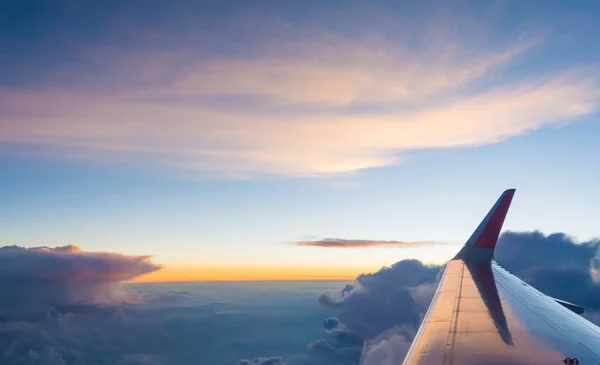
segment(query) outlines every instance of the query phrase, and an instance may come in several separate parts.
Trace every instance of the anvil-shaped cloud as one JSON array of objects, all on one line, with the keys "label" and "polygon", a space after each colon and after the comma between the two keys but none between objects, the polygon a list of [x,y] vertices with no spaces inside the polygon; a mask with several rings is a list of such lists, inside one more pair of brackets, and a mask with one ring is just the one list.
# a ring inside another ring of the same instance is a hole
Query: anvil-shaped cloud
[{"label": "anvil-shaped cloud", "polygon": [[80,302],[100,302],[113,300],[119,298],[119,291],[115,290],[120,282],[160,269],[151,263],[148,256],[129,256],[113,253],[91,252],[84,252],[78,247],[70,245],[61,247],[50,248],[46,247],[26,248],[15,246],[0,247],[0,304],[21,305],[37,305],[42,303],[57,304]]}]

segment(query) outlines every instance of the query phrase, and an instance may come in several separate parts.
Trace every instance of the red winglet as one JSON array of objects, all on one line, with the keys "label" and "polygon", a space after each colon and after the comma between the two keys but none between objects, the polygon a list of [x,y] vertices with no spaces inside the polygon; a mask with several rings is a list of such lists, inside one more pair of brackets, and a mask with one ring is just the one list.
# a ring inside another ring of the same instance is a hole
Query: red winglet
[{"label": "red winglet", "polygon": [[[476,240],[473,246],[475,248],[494,248],[495,246],[501,230],[516,189],[511,189],[505,191],[499,199],[486,218],[488,220],[479,236]],[[485,223],[485,219],[484,221],[481,223]]]},{"label": "red winglet", "polygon": [[501,230],[510,205],[516,189],[509,189],[503,193],[471,236],[457,257],[465,257],[466,254],[474,249],[489,249],[490,253],[485,255],[491,257],[491,253],[495,247]]}]

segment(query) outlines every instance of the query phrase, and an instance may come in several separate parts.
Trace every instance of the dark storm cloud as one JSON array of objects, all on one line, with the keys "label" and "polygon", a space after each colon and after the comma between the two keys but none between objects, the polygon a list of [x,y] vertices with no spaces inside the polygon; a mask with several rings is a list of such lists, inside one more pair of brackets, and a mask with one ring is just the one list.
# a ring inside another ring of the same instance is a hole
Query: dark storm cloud
[{"label": "dark storm cloud", "polygon": [[547,236],[539,232],[507,232],[501,236],[496,249],[495,258],[499,264],[535,288],[550,296],[572,302],[581,305],[591,312],[600,308],[600,283],[597,279],[598,259],[598,250],[600,246],[600,240],[597,239],[579,243],[564,233],[556,233]]},{"label": "dark storm cloud", "polygon": [[566,268],[589,271],[593,260],[596,256],[600,244],[600,240],[594,240],[578,243],[571,237],[563,233],[556,233],[548,235],[537,231],[533,232],[506,232],[500,238],[495,251],[495,260],[507,268],[525,273],[530,270],[534,271],[543,268],[553,267],[561,270]]},{"label": "dark storm cloud", "polygon": [[408,247],[439,244],[431,241],[392,241],[370,240],[351,239],[333,238],[327,238],[322,240],[302,241],[293,242],[295,245],[302,246],[309,246],[331,248],[356,248],[378,246],[387,246]]}]

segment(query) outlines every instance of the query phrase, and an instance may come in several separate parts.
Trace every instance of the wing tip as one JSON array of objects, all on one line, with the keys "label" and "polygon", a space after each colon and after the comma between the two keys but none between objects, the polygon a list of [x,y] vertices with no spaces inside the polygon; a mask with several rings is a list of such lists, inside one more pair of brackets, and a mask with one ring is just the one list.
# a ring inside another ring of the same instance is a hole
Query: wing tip
[{"label": "wing tip", "polygon": [[488,257],[491,259],[494,250],[516,189],[512,188],[504,191],[493,206],[462,249],[457,256],[464,258],[467,254],[471,255]]}]

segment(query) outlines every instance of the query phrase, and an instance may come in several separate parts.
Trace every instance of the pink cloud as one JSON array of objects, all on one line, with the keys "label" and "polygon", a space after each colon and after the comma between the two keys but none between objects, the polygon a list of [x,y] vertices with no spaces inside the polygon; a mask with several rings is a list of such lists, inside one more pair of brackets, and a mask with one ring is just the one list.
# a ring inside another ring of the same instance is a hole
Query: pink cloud
[{"label": "pink cloud", "polygon": [[5,300],[14,300],[25,302],[34,305],[40,302],[48,303],[81,301],[85,302],[94,301],[108,301],[121,298],[121,293],[118,289],[118,283],[158,270],[160,267],[151,263],[149,256],[129,256],[115,253],[93,252],[86,252],[75,246],[70,245],[61,247],[50,248],[46,247],[26,248],[15,246],[0,247],[0,296]]},{"label": "pink cloud", "polygon": [[[403,151],[419,149],[468,147],[495,143],[549,125],[566,123],[596,110],[599,91],[592,69],[576,69],[508,81],[497,79],[499,70],[518,61],[518,56],[532,47],[535,42],[517,42],[512,46],[482,51],[454,43],[426,51],[416,51],[381,37],[352,40],[330,36],[321,41],[309,39],[266,44],[261,55],[234,58],[218,57],[196,59],[178,53],[140,56],[118,51],[112,54],[115,71],[105,84],[94,79],[93,73],[87,73],[73,91],[0,91],[0,106],[5,112],[0,117],[0,142],[42,146],[46,154],[108,162],[125,161],[150,164],[217,177],[247,177],[263,174],[286,176],[317,176],[348,172],[400,163]],[[161,77],[149,83],[140,83],[139,72],[145,74],[154,68]],[[473,90],[468,86],[485,80],[490,86]],[[182,58],[188,59],[187,67],[180,67]],[[97,84],[110,85],[106,90],[99,90]],[[366,105],[371,106],[359,112],[353,111]],[[235,98],[246,98],[245,105]]]}]

